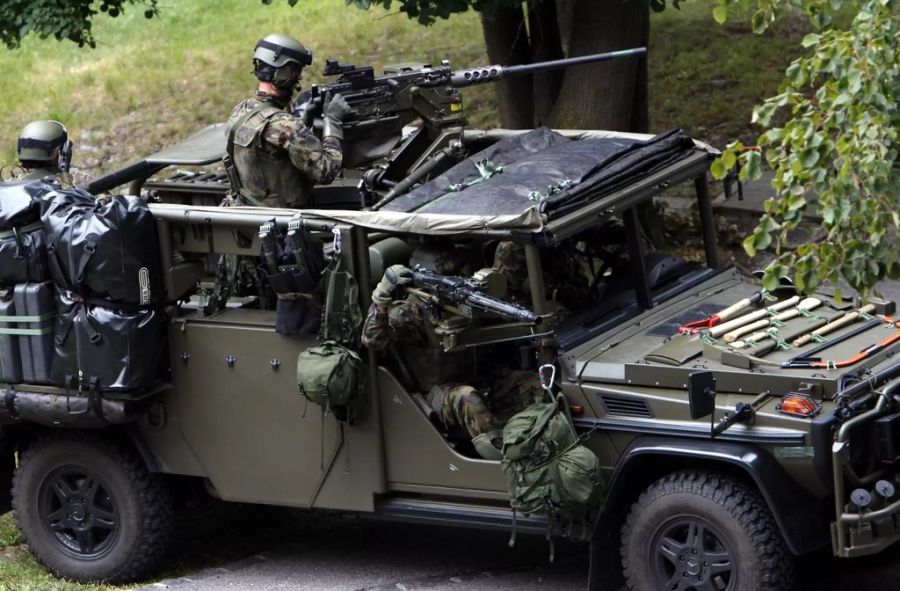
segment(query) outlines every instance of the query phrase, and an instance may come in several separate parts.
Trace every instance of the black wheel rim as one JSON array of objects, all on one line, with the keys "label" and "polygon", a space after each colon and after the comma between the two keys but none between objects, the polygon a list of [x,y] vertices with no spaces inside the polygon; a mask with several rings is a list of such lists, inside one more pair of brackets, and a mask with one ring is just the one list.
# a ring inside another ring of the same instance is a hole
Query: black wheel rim
[{"label": "black wheel rim", "polygon": [[95,472],[80,466],[66,466],[54,470],[41,482],[38,507],[42,524],[57,547],[65,553],[80,559],[91,559],[103,556],[112,548],[118,535],[120,525],[119,510],[107,484]]},{"label": "black wheel rim", "polygon": [[670,591],[731,591],[737,587],[737,575],[734,553],[718,530],[707,521],[691,516],[681,516],[669,520],[657,529],[650,550],[650,560],[655,580],[655,588]]}]

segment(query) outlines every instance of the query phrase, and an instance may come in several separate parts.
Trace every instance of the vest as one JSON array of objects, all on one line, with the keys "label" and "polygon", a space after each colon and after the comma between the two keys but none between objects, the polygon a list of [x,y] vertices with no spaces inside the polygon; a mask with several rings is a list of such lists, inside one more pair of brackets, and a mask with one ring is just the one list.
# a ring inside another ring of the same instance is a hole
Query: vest
[{"label": "vest", "polygon": [[273,207],[309,207],[313,183],[293,165],[286,150],[267,143],[263,138],[263,134],[270,120],[283,111],[270,103],[264,102],[238,119],[230,130],[227,150],[236,174],[229,174],[234,192],[252,203]]}]

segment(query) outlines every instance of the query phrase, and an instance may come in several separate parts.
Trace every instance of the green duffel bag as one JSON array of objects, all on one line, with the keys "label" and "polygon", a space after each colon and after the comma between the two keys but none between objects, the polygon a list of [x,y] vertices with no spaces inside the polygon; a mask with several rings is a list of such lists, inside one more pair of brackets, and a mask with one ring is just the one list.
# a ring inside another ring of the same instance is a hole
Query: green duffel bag
[{"label": "green duffel bag", "polygon": [[[326,340],[321,345],[309,348],[299,354],[297,366],[297,382],[299,390],[307,399],[323,407],[326,413],[333,410],[346,409],[359,397],[364,382],[361,359],[357,353],[332,340]],[[345,412],[337,412],[339,418],[347,416]]]}]

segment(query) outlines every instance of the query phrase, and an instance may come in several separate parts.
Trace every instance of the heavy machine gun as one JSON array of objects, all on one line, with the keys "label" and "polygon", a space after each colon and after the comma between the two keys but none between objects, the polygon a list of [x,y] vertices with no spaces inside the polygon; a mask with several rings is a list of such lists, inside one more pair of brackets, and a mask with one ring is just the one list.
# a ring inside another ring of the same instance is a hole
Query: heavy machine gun
[{"label": "heavy machine gun", "polygon": [[[292,108],[295,114],[305,114],[307,119],[320,114],[322,105],[328,97],[340,93],[352,107],[352,112],[344,124],[344,168],[368,169],[363,176],[363,187],[373,191],[390,189],[391,198],[403,192],[428,174],[438,174],[464,156],[459,140],[466,122],[460,88],[497,81],[503,78],[645,54],[647,49],[643,47],[530,64],[508,66],[494,65],[454,71],[446,60],[436,67],[418,62],[385,66],[384,75],[376,76],[372,66],[358,67],[327,59],[323,75],[339,77],[336,82],[312,86],[310,90],[300,95]],[[419,120],[423,124],[401,143],[402,129]],[[418,173],[410,178],[409,171]]]}]

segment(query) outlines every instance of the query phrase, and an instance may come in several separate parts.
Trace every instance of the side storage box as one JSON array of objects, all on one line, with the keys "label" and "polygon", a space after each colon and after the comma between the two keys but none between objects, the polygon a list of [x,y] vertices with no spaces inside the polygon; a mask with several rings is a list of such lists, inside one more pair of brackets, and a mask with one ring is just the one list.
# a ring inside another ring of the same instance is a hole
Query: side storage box
[{"label": "side storage box", "polygon": [[18,321],[15,314],[15,304],[11,292],[5,290],[0,293],[0,379],[3,383],[12,384],[22,382],[21,363],[18,339],[17,333]]},{"label": "side storage box", "polygon": [[153,308],[128,311],[74,300],[61,292],[57,297],[58,315],[54,340],[54,355],[52,367],[52,382],[60,387],[92,389],[103,391],[127,391],[150,386],[157,382],[165,335],[165,312]]},{"label": "side storage box", "polygon": [[56,309],[54,291],[51,283],[27,283],[16,286],[14,290],[14,301],[23,334],[19,337],[19,349],[22,366],[22,380],[27,383],[36,384],[51,384],[51,366],[54,349],[53,343]]}]

